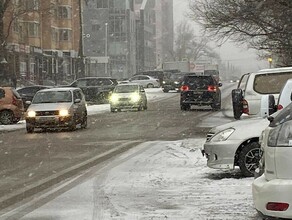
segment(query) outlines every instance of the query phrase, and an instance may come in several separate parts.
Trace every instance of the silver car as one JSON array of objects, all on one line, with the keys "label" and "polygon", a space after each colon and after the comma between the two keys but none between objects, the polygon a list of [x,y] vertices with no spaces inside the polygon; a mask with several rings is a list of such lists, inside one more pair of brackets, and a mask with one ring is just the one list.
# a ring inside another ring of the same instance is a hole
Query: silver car
[{"label": "silver car", "polygon": [[40,128],[44,129],[51,128],[68,128],[71,130],[75,130],[77,124],[81,124],[81,128],[87,128],[87,113],[85,97],[80,88],[74,88],[68,87],[66,88],[59,88],[45,89],[40,91],[36,93],[33,99],[28,108],[25,115],[26,125],[26,129],[28,133],[33,133],[35,128]]},{"label": "silver car", "polygon": [[109,100],[110,104],[111,112],[119,111],[123,109],[137,109],[138,111],[147,109],[147,97],[144,89],[143,86],[135,83],[129,83],[125,84],[120,84],[116,86],[111,95]]},{"label": "silver car", "polygon": [[129,82],[137,83],[141,85],[145,88],[152,88],[156,87],[156,88],[160,87],[160,84],[159,79],[157,79],[153,77],[146,75],[136,75],[128,79]]}]

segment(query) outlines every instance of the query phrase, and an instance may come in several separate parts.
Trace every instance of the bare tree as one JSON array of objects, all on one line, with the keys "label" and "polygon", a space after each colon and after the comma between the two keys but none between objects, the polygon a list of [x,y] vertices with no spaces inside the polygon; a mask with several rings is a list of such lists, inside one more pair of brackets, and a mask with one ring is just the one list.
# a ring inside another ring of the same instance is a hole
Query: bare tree
[{"label": "bare tree", "polygon": [[292,64],[292,42],[291,38],[292,30],[291,14],[292,10],[292,0],[280,0],[276,1],[272,0],[199,0],[193,0],[190,6],[192,12],[191,16],[196,22],[200,23],[204,30],[208,32],[209,37],[223,42],[228,39],[230,39],[240,44],[245,43],[250,47],[255,49],[276,55],[281,61],[281,65],[287,65]]},{"label": "bare tree", "polygon": [[186,59],[195,61],[201,57],[203,55],[210,57],[208,58],[220,59],[220,56],[209,46],[210,40],[203,35],[201,36],[197,36],[194,34],[194,30],[190,24],[191,23],[185,22],[187,21],[183,21],[177,25],[176,30],[177,35],[176,36],[175,45],[175,49],[174,53],[177,60],[183,60],[185,57]]}]

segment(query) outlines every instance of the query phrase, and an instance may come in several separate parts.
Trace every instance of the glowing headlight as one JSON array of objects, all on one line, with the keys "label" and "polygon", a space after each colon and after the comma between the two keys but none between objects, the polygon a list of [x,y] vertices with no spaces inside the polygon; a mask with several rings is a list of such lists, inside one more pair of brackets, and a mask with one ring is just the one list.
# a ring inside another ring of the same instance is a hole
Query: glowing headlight
[{"label": "glowing headlight", "polygon": [[35,117],[36,116],[36,112],[34,111],[28,111],[27,116],[30,117]]},{"label": "glowing headlight", "polygon": [[131,95],[131,101],[134,102],[138,102],[140,99],[140,95],[136,93],[135,93]]},{"label": "glowing headlight", "polygon": [[236,129],[230,128],[227,129],[222,131],[213,136],[210,141],[213,142],[218,142],[227,140],[230,136],[235,130]]},{"label": "glowing headlight", "polygon": [[165,84],[167,82],[164,81],[161,83]]},{"label": "glowing headlight", "polygon": [[179,82],[177,81],[175,81],[174,84],[179,84]]},{"label": "glowing headlight", "polygon": [[59,116],[68,116],[69,114],[68,110],[63,110],[65,109],[59,111]]},{"label": "glowing headlight", "polygon": [[119,99],[119,96],[116,94],[112,94],[110,97],[110,102],[115,103],[117,103]]}]

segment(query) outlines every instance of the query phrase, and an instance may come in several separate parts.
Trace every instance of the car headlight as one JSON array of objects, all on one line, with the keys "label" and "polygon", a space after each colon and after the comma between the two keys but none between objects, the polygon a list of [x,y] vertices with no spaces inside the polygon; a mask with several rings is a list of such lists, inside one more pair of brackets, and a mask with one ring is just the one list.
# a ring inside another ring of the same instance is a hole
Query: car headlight
[{"label": "car headlight", "polygon": [[59,116],[68,116],[69,115],[69,111],[67,109],[63,109],[59,111]]},{"label": "car headlight", "polygon": [[175,81],[174,84],[179,84],[179,82],[177,81]]},{"label": "car headlight", "polygon": [[116,94],[112,94],[110,97],[110,102],[115,103],[117,103],[119,99],[119,96]]},{"label": "car headlight", "polygon": [[36,112],[34,111],[28,111],[27,114],[28,117],[35,117],[36,116]]},{"label": "car headlight", "polygon": [[138,102],[140,99],[140,95],[136,93],[135,93],[131,95],[131,101],[134,102]]},{"label": "car headlight", "polygon": [[161,82],[164,84],[166,84],[166,82],[164,81]]},{"label": "car headlight", "polygon": [[226,129],[216,134],[211,138],[210,142],[218,142],[227,140],[230,136],[235,130],[234,128],[230,128]]}]

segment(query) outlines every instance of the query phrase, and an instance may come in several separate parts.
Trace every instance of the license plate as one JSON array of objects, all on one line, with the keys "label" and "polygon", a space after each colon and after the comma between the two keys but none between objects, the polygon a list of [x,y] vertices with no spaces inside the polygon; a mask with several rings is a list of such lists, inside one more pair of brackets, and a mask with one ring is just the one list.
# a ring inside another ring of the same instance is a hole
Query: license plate
[{"label": "license plate", "polygon": [[40,122],[54,122],[55,121],[55,117],[39,117],[38,120]]}]

